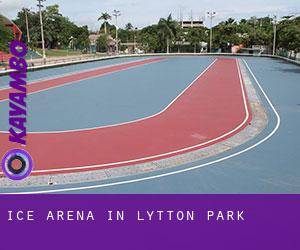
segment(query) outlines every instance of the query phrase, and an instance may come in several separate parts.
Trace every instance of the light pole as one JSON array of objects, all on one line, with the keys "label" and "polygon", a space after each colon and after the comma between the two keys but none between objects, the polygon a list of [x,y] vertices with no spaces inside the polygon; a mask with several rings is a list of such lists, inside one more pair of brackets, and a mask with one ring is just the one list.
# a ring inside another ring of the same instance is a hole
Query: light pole
[{"label": "light pole", "polygon": [[115,17],[116,21],[116,51],[117,55],[119,53],[118,40],[118,16],[122,15],[121,14],[120,11],[116,10],[113,11],[113,16]]},{"label": "light pole", "polygon": [[212,11],[208,11],[210,12],[207,12],[208,17],[209,15],[210,21],[210,48],[209,52],[211,52],[212,48],[212,36],[213,38],[212,29],[212,20],[213,18],[216,14],[216,12]]},{"label": "light pole", "polygon": [[273,42],[273,57],[276,53],[276,37],[277,33],[276,35],[277,31],[277,16],[275,15],[273,19],[273,28],[274,32],[272,33],[274,33]]},{"label": "light pole", "polygon": [[28,9],[26,8],[24,8],[25,17],[26,27],[27,34],[27,38],[28,46],[30,43],[30,37],[29,30],[28,15]]},{"label": "light pole", "polygon": [[134,30],[134,55],[136,52],[136,34],[138,29],[137,26]]},{"label": "light pole", "polygon": [[256,27],[257,19],[254,15],[253,20],[253,25],[254,37],[254,41],[256,44]]},{"label": "light pole", "polygon": [[43,63],[46,64],[46,57],[45,48],[44,35],[43,26],[42,13],[41,8],[44,6],[40,3],[45,1],[47,0],[37,0],[38,2],[37,6],[39,7],[40,22],[41,30],[42,47],[43,59]]}]

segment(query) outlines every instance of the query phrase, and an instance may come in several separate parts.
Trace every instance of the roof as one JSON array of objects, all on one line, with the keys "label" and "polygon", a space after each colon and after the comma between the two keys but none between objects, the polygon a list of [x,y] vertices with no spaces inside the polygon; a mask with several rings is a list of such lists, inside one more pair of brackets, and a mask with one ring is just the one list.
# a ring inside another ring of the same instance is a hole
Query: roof
[{"label": "roof", "polygon": [[[89,39],[92,45],[96,43],[97,39],[101,36],[103,36],[106,34],[90,34],[89,37]],[[108,45],[115,45],[116,41],[115,40],[112,36],[108,35],[107,40],[108,38]]]}]

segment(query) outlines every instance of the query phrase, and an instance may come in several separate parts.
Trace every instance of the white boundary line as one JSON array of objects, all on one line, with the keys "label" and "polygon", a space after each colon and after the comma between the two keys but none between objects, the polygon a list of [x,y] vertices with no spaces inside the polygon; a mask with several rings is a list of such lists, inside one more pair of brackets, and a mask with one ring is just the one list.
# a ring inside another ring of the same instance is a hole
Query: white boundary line
[{"label": "white boundary line", "polygon": [[213,64],[219,59],[215,59],[211,64],[209,64],[207,68],[199,75],[178,95],[162,110],[155,114],[144,117],[126,122],[118,123],[109,125],[93,127],[89,128],[77,129],[71,130],[55,131],[51,131],[31,132],[27,134],[46,134],[67,133],[74,132],[87,131],[99,129],[124,125],[141,121],[151,118],[152,118],[161,114],[167,110],[183,93],[193,85],[195,81],[197,81]]},{"label": "white boundary line", "polygon": [[[108,166],[114,166],[124,164],[132,163],[136,163],[141,161],[154,159],[160,157],[162,157],[179,153],[200,147],[211,143],[219,140],[233,133],[239,129],[245,124],[249,117],[249,112],[243,82],[241,75],[240,69],[238,65],[238,61],[236,58],[235,60],[239,76],[240,84],[243,97],[244,106],[246,115],[243,121],[237,127],[226,133],[220,136],[210,140],[203,143],[197,144],[193,146],[188,147],[173,151],[157,155],[154,155],[147,157],[136,159],[125,161],[117,162],[102,164],[86,166],[67,168],[54,169],[40,170],[33,171],[33,173],[44,173],[59,172],[77,170],[90,169],[103,167]],[[159,113],[165,112],[179,97],[185,93],[187,89],[191,87],[213,64],[218,60],[216,59],[186,88],[183,92],[179,95],[162,111]]]},{"label": "white boundary line", "polygon": [[[85,78],[80,80],[76,80],[69,82],[68,83],[56,86],[43,89],[38,91],[32,92],[27,94],[27,96],[35,94],[53,89],[60,88],[66,86],[71,85],[75,83],[91,79],[100,77],[111,74],[120,72],[139,67],[159,62],[166,60],[166,58],[156,61],[146,62],[148,63],[138,65],[123,69],[111,72],[109,72],[99,75]],[[94,128],[91,128],[75,130],[57,131],[52,131],[32,132],[28,132],[27,135],[32,134],[48,134],[63,133],[74,132],[91,130],[95,129],[98,127]],[[6,129],[5,131],[1,130],[0,129],[0,133],[8,134],[9,133]],[[9,100],[7,99],[2,99],[4,100],[0,100],[0,104],[2,102],[6,102]],[[144,60],[137,60],[139,61],[134,61],[132,62],[137,62],[141,61],[142,62]],[[2,89],[0,89],[0,93]],[[110,125],[108,126],[112,126],[114,125]]]},{"label": "white boundary line", "polygon": [[[162,110],[152,115],[137,119],[126,122],[113,124],[112,125],[100,126],[88,128],[71,130],[57,131],[48,131],[34,132],[30,132],[26,134],[48,134],[65,133],[76,132],[94,130],[102,128],[114,127],[117,126],[124,125],[140,121],[154,117],[159,115],[164,112],[193,84],[199,78],[219,59],[215,59],[201,74],[197,76],[197,78],[192,81],[181,93],[177,96]],[[29,94],[32,94],[44,91],[49,89],[44,89],[46,90],[43,90],[31,93]],[[68,84],[63,84],[65,85],[56,86],[59,87],[70,85]],[[0,131],[0,133],[9,133],[6,131]],[[159,61],[153,61],[155,62],[150,62],[149,64],[157,62],[161,62]],[[131,68],[138,67],[139,66],[135,66]],[[85,79],[89,79],[91,78],[87,78]],[[0,99],[0,103],[2,102]],[[69,84],[73,84],[73,81],[72,83]],[[111,73],[106,73],[109,74]],[[52,87],[55,88],[57,87]]]},{"label": "white boundary line", "polygon": [[81,187],[69,188],[46,190],[26,192],[6,193],[7,194],[36,194],[51,193],[66,192],[83,190],[87,190],[106,187],[121,185],[141,182],[144,181],[160,178],[174,175],[187,172],[198,169],[224,161],[242,154],[251,150],[255,148],[268,140],[276,133],[280,126],[281,122],[280,116],[273,105],[271,101],[261,86],[254,74],[245,60],[243,58],[243,61],[256,83],[260,90],[263,94],[268,103],[272,109],[277,119],[276,127],[264,138],[253,145],[240,151],[222,158],[192,167],[180,170],[170,172],[163,174],[155,175],[142,178],[133,179],[125,181],[122,181],[104,184],[94,185]]},{"label": "white boundary line", "polygon": [[[115,73],[128,70],[129,69],[135,68],[150,64],[167,60],[167,58],[161,57],[163,59],[147,62],[143,64],[141,64],[133,66],[119,70],[113,71],[98,75],[89,77],[83,79],[70,81],[70,82],[52,87],[49,87],[38,91],[27,93],[27,96],[45,91],[52,89],[53,89],[70,85],[78,82],[87,80]],[[117,66],[120,66],[132,63],[146,61],[153,58],[145,58],[147,59],[135,60],[123,63],[110,65],[102,67],[99,67],[98,69],[94,69],[97,70],[104,69]],[[83,73],[91,71],[95,71],[93,69],[91,70],[85,70],[81,72],[81,71],[57,77],[49,78],[50,79],[45,79],[45,81],[52,80],[63,77],[68,76],[76,75],[78,73]],[[35,85],[40,83],[40,81],[29,82],[29,86],[31,85]],[[0,104],[2,102],[8,101],[8,99],[2,99],[4,100],[0,100]],[[4,89],[0,89],[0,91],[11,89],[10,87]],[[155,57],[152,59],[159,59],[159,57]],[[2,131],[0,131],[0,132],[4,132]]]},{"label": "white boundary line", "polygon": [[[104,164],[100,164],[87,166],[83,166],[68,168],[60,168],[54,169],[38,170],[32,172],[34,173],[48,173],[57,172],[72,171],[98,168],[110,166],[114,166],[133,163],[137,163],[142,161],[155,159],[161,157],[163,157],[180,153],[194,149],[214,142],[222,139],[237,131],[239,129],[246,123],[249,117],[249,112],[244,87],[240,71],[237,61],[237,59],[235,59],[236,64],[239,76],[240,83],[243,99],[245,111],[246,114],[244,120],[235,128],[220,136],[205,142],[188,147],[161,154],[130,160],[125,161],[108,163]],[[217,60],[216,60],[208,66],[188,87],[169,104],[164,110],[157,114],[164,112],[181,96],[213,65]]]},{"label": "white boundary line", "polygon": [[[147,58],[140,58],[136,60],[132,60],[116,63],[104,65],[87,69],[80,70],[56,75],[52,76],[44,77],[32,80],[33,81],[27,82],[27,86],[32,85],[34,85],[40,83],[41,81],[45,81],[54,80],[58,78],[84,73],[97,70],[109,68],[109,67],[120,66],[125,65],[129,63],[137,62],[141,62],[145,60],[150,59],[150,57],[145,57]],[[10,89],[9,84],[2,87],[0,87],[0,91]],[[109,60],[104,60],[102,61],[95,61],[98,62],[112,62]],[[77,65],[78,67],[78,64],[73,64],[75,65],[69,65],[65,66],[65,67]],[[44,70],[52,69],[52,70],[56,68],[45,68]],[[122,59],[132,59],[132,57],[128,57],[130,58],[119,58]],[[92,62],[87,62],[90,63],[95,63],[94,61]],[[112,58],[115,59],[119,59],[117,58]]]},{"label": "white boundary line", "polygon": [[[90,57],[84,58],[85,60],[81,59],[72,61],[73,60],[60,63],[55,63],[43,65],[41,65],[33,67],[29,67],[30,70],[37,70],[51,68],[61,66],[66,66],[75,64],[91,62],[98,61],[102,61],[111,59],[122,58],[144,57],[145,56],[195,56],[204,57],[209,56],[213,57],[218,56],[218,57],[222,56],[231,57],[255,57],[279,59],[287,61],[297,65],[300,65],[300,61],[294,60],[284,57],[276,55],[269,55],[265,54],[256,55],[245,53],[246,54],[232,53],[147,53],[145,54],[131,54],[112,56],[97,57],[91,58]],[[3,71],[0,71],[0,76],[5,75],[6,75],[11,72],[13,72],[13,70],[7,70]]]},{"label": "white boundary line", "polygon": [[[87,166],[83,166],[68,168],[61,168],[41,170],[35,170],[31,173],[44,173],[63,172],[67,171],[98,168],[108,166],[119,165],[138,162],[145,160],[149,160],[154,158],[161,157],[178,153],[204,145],[220,139],[235,131],[240,128],[244,124],[240,124],[239,126],[232,131],[225,134],[219,137],[198,145],[166,153],[132,160],[103,164]],[[178,99],[211,67],[219,59],[215,59],[212,63],[191,82],[186,88],[161,111],[153,115],[142,118],[124,123],[111,125],[102,127],[98,127],[89,129],[83,129],[78,131],[95,130],[100,129],[106,127],[113,127],[127,124],[137,122],[148,119],[152,118],[161,114],[164,112]],[[248,111],[247,104],[245,98],[244,90],[242,82],[241,82],[241,86],[243,94],[243,98],[247,116],[247,118],[242,122],[245,123],[248,118],[249,113]],[[37,132],[35,133],[27,133],[30,134],[46,134],[46,132]],[[0,131],[0,132],[9,133],[6,131]],[[59,133],[64,133],[66,131],[63,131]],[[52,134],[58,133],[58,132],[53,132]],[[0,171],[0,175],[4,173]],[[241,81],[241,75],[239,80]],[[73,131],[67,131],[70,132],[75,132]],[[38,92],[33,92],[36,93]]]}]

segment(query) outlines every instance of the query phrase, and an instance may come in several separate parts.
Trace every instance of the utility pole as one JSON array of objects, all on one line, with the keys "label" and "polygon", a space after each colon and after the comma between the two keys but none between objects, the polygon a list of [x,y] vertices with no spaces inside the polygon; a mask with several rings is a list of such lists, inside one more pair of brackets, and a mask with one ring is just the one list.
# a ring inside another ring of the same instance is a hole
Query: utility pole
[{"label": "utility pole", "polygon": [[113,16],[115,17],[116,21],[116,53],[119,54],[118,38],[118,18],[121,14],[120,11],[116,10],[113,11]]},{"label": "utility pole", "polygon": [[136,42],[136,37],[138,29],[137,26],[134,30],[134,55],[136,52],[136,47],[137,49]]},{"label": "utility pole", "polygon": [[212,11],[208,12],[207,13],[208,17],[209,15],[210,21],[210,47],[209,45],[210,49],[209,52],[213,51],[212,50],[212,40],[213,36],[212,31],[212,20],[213,18],[216,14],[216,12]]},{"label": "utility pole", "polygon": [[180,5],[180,22],[182,28],[183,26],[183,17],[182,8]]},{"label": "utility pole", "polygon": [[254,38],[255,44],[256,42],[256,26],[257,18],[255,15],[253,18],[253,24]]},{"label": "utility pole", "polygon": [[40,3],[45,1],[47,0],[37,0],[38,2],[37,6],[39,7],[40,22],[41,30],[42,47],[43,59],[43,63],[46,64],[46,56],[45,49],[44,34],[43,26],[42,13],[41,8],[44,6]]},{"label": "utility pole", "polygon": [[25,16],[26,27],[27,35],[27,41],[29,46],[30,42],[30,36],[29,31],[28,16],[28,12],[27,14],[28,10],[27,8],[24,8]]},{"label": "utility pole", "polygon": [[277,33],[276,35],[277,31],[277,16],[275,15],[273,19],[273,28],[274,32],[272,33],[274,33],[273,42],[273,57],[276,53],[276,37]]}]

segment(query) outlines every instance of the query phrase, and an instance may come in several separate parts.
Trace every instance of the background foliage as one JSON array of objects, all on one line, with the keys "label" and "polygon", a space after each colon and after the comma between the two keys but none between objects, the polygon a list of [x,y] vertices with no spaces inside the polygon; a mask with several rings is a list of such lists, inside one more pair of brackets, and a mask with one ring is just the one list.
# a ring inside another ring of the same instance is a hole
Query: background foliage
[{"label": "background foliage", "polygon": [[[200,52],[204,44],[209,42],[209,29],[205,27],[189,29],[182,29],[179,22],[175,21],[170,14],[168,17],[159,19],[158,23],[143,28],[138,30],[132,23],[128,23],[125,27],[119,29],[119,42],[132,42],[136,41],[145,52],[165,52],[169,49],[171,51]],[[232,18],[222,22],[213,27],[213,49],[225,52],[230,52],[232,45],[242,45],[245,47],[251,47],[255,45],[264,45],[271,49],[273,42],[273,19],[269,17],[253,17],[238,21]],[[68,48],[85,51],[89,48],[90,42],[88,37],[90,33],[87,26],[78,26],[60,13],[58,5],[52,5],[46,7],[42,12],[44,22],[45,44],[48,49],[61,49]],[[281,19],[277,25],[277,49],[288,51],[292,50],[296,52],[300,52],[300,17],[286,16]],[[102,13],[98,20],[100,23],[98,32],[103,34],[97,43],[97,47],[103,51],[107,46],[108,37],[115,38],[116,31],[115,27],[111,22],[111,16],[107,13]],[[39,20],[39,13],[31,10],[27,10],[29,23],[29,27],[31,42],[30,46],[33,48],[41,47],[41,36]],[[7,51],[7,44],[12,39],[11,32],[0,21],[0,29],[1,35],[0,46],[0,50]],[[26,33],[25,12],[23,8],[17,15],[15,22],[23,32],[22,40],[27,41]]]}]

